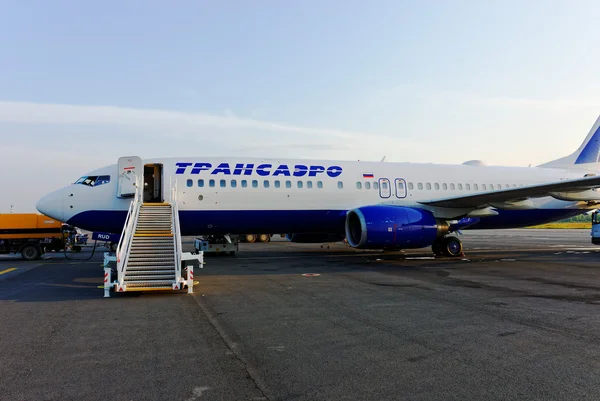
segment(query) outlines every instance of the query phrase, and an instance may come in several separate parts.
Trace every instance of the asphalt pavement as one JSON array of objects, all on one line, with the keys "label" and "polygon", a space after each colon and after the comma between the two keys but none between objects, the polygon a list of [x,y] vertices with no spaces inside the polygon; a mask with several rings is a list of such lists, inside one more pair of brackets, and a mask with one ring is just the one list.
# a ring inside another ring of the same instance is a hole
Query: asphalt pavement
[{"label": "asphalt pavement", "polygon": [[[134,293],[102,298],[101,251],[87,261],[66,259],[62,254],[51,254],[38,262],[25,262],[13,257],[0,257],[0,399],[5,400],[362,400],[600,400],[600,275],[598,267],[600,247],[591,245],[588,230],[508,230],[464,232],[465,257],[434,259],[429,250],[386,253],[354,250],[340,244],[322,248],[317,244],[295,244],[279,240],[264,244],[242,244],[236,257],[209,255],[204,269],[196,269],[195,293]],[[70,258],[89,258],[87,250]]]}]

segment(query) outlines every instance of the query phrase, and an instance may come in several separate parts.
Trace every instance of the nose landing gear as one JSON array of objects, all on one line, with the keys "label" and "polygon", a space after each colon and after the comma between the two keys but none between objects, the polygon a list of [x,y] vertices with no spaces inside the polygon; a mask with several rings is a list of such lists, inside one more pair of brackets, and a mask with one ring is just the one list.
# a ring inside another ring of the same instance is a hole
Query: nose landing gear
[{"label": "nose landing gear", "polygon": [[459,257],[463,255],[462,242],[455,236],[449,236],[442,238],[438,239],[432,246],[432,250],[435,255],[438,256]]}]

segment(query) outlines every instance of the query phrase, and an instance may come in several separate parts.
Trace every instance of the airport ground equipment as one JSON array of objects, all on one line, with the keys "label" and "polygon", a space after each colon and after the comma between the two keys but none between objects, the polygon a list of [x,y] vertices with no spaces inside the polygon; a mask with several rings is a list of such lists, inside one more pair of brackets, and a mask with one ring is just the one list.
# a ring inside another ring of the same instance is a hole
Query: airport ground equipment
[{"label": "airport ground equipment", "polygon": [[600,212],[597,210],[592,213],[592,221],[591,236],[591,240],[593,244],[600,245]]},{"label": "airport ground equipment", "polygon": [[34,213],[24,214],[14,214],[0,214],[0,253],[21,253],[22,258],[26,260],[35,260],[42,256],[45,251],[53,250],[58,251],[64,248],[64,241],[61,228],[63,223],[47,216]]},{"label": "airport ground equipment", "polygon": [[198,252],[211,253],[227,253],[232,256],[239,250],[239,240],[238,236],[231,235],[226,235],[222,236],[202,236],[194,239],[194,247]]},{"label": "airport ground equipment", "polygon": [[[114,258],[116,262],[116,277],[114,282],[112,269],[109,264],[113,257],[105,254],[104,274],[105,286],[105,297],[109,295],[111,288],[116,292],[165,290],[180,290],[187,286],[189,292],[193,292],[193,266],[183,266],[194,260],[198,261],[202,267],[203,259],[203,254],[183,253],[176,196],[177,190],[173,188],[171,196],[171,202],[143,202],[143,192],[138,188],[131,202],[127,217]],[[183,270],[187,270],[185,277],[181,274]]]},{"label": "airport ground equipment", "polygon": [[255,243],[256,241],[261,242],[270,242],[271,238],[274,234],[247,234],[245,235],[240,237],[240,241],[243,241],[249,243]]}]

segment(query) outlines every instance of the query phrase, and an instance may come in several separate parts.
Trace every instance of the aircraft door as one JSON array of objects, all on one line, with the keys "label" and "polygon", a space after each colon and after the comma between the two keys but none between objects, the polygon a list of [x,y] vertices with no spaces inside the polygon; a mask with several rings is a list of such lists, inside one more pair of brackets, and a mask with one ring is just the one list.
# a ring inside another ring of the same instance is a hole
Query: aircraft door
[{"label": "aircraft door", "polygon": [[378,180],[379,184],[379,194],[381,198],[389,198],[391,195],[391,191],[390,180],[386,178],[381,178]]},{"label": "aircraft door", "polygon": [[397,178],[395,179],[395,183],[396,197],[399,198],[406,198],[407,194],[407,188],[405,179]]},{"label": "aircraft door", "polygon": [[141,186],[143,183],[143,176],[144,166],[141,158],[136,156],[120,157],[118,163],[118,172],[117,197],[122,198],[131,197],[135,195],[136,187],[136,178],[138,178]]}]

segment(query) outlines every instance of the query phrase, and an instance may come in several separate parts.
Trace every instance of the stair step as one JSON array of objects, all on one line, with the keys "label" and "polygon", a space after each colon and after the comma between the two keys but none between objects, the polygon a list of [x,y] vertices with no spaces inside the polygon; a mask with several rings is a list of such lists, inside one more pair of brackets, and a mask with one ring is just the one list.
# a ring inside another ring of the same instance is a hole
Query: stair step
[{"label": "stair step", "polygon": [[172,253],[174,249],[174,245],[172,243],[170,244],[140,244],[132,246],[130,253],[132,253],[132,251],[139,250],[145,251],[152,250],[158,250],[163,251],[170,250]]},{"label": "stair step", "polygon": [[173,252],[169,252],[171,253],[142,253],[130,254],[129,260],[133,262],[134,261],[140,261],[141,259],[152,258],[154,259],[152,260],[167,260],[165,259],[174,260],[173,257],[174,257]]},{"label": "stair step", "polygon": [[131,285],[132,288],[138,286],[136,287],[143,286],[152,286],[161,285],[168,286],[170,287],[174,281],[175,280],[145,281],[136,280],[134,281],[124,281],[128,289]]},{"label": "stair step", "polygon": [[154,267],[149,268],[147,269],[143,269],[140,267],[135,267],[131,268],[128,268],[125,275],[130,274],[175,274],[175,270],[174,268],[170,269],[161,269]]},{"label": "stair step", "polygon": [[173,242],[173,237],[167,237],[163,239],[156,237],[152,237],[150,238],[138,238],[134,239],[133,244],[168,244],[172,244]]},{"label": "stair step", "polygon": [[144,265],[174,265],[174,259],[167,260],[165,259],[155,259],[147,261],[143,260],[128,260],[127,265],[130,266],[137,265],[135,266]]},{"label": "stair step", "polygon": [[126,275],[124,282],[125,280],[126,284],[128,279],[139,280],[150,280],[155,281],[173,280],[175,279],[175,275],[174,273],[170,275],[158,275],[154,276],[150,275],[142,275],[130,276]]},{"label": "stair step", "polygon": [[133,244],[131,250],[138,249],[157,249],[161,250],[174,249],[174,244],[172,243],[160,243],[158,244]]},{"label": "stair step", "polygon": [[[174,267],[175,263],[175,259],[155,259],[151,260],[145,259],[139,259],[135,260],[129,259],[128,263],[128,267],[134,266],[149,265],[162,265],[167,266]],[[160,263],[155,263],[157,262],[162,262]]]},{"label": "stair step", "polygon": [[169,268],[158,266],[130,266],[129,268],[128,266],[126,273],[133,272],[155,272],[153,271],[162,272],[175,272],[175,270],[174,266],[169,266]]}]

